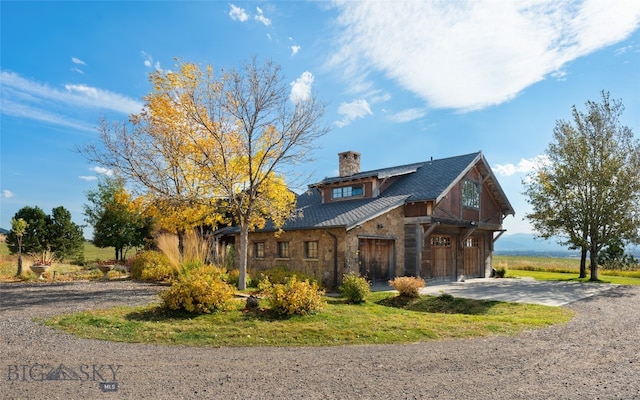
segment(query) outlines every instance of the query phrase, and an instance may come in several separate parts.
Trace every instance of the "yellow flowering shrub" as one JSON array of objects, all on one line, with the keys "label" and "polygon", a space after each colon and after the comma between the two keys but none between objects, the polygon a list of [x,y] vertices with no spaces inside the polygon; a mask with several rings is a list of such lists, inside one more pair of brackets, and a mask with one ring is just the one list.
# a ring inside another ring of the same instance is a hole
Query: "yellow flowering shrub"
[{"label": "yellow flowering shrub", "polygon": [[270,284],[268,280],[261,282],[260,288],[263,293],[266,293],[269,306],[275,314],[288,316],[296,314],[303,315],[319,311],[327,304],[324,298],[325,291],[321,290],[316,282],[302,281],[297,279],[296,276],[292,276],[283,284]]},{"label": "yellow flowering shrub", "polygon": [[173,281],[171,288],[165,291],[160,294],[164,304],[168,308],[172,310],[183,310],[194,313],[210,313],[213,311],[225,309],[235,294],[235,288],[222,280],[218,269],[205,266],[191,270],[185,274],[181,274],[177,279]]},{"label": "yellow flowering shrub", "polygon": [[170,262],[167,256],[160,252],[154,251],[142,251],[136,255],[132,261],[130,273],[132,278],[138,280],[159,282],[160,281],[167,281],[171,280],[177,276],[179,271],[177,267],[173,266]]}]

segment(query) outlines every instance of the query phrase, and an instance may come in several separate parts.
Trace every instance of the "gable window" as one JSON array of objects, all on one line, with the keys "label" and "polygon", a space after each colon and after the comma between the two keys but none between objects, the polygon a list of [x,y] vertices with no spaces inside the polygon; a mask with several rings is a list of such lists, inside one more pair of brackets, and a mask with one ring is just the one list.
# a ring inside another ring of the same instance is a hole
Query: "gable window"
[{"label": "gable window", "polygon": [[264,258],[264,242],[258,242],[254,243],[254,257],[257,258]]},{"label": "gable window", "polygon": [[278,242],[277,245],[277,257],[280,258],[289,258],[289,242]]},{"label": "gable window", "polygon": [[363,185],[351,185],[335,188],[333,188],[332,193],[332,198],[334,199],[354,197],[359,197],[364,195]]},{"label": "gable window", "polygon": [[305,258],[310,259],[317,259],[318,257],[318,242],[316,241],[305,241]]},{"label": "gable window", "polygon": [[462,194],[462,203],[464,207],[475,208],[479,208],[480,204],[480,198],[479,194],[478,185],[471,181],[466,181],[463,183]]}]

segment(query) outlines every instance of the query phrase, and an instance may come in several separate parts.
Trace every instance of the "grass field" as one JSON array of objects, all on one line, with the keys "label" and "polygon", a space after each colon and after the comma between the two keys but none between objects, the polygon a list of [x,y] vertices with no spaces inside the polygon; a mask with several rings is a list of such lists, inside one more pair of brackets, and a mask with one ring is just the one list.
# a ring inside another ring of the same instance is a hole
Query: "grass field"
[{"label": "grass field", "polygon": [[[114,248],[98,248],[89,242],[85,242],[83,251],[84,253],[84,260],[86,267],[74,264],[73,260],[67,260],[63,262],[56,263],[45,273],[45,278],[52,279],[54,270],[56,273],[56,280],[70,280],[79,278],[84,279],[96,279],[102,276],[100,272],[89,268],[98,260],[108,260],[114,257]],[[23,273],[21,279],[15,277],[17,270],[17,255],[10,255],[6,243],[0,242],[0,281],[34,280],[37,277],[30,271],[29,267],[34,261],[32,257],[28,255],[23,255]],[[109,274],[117,274],[117,272],[113,272]]]},{"label": "grass field", "polygon": [[56,316],[46,321],[48,325],[79,336],[104,340],[197,346],[324,346],[331,345],[409,343],[439,339],[463,338],[496,335],[514,335],[524,330],[539,328],[568,321],[573,315],[572,310],[556,307],[453,298],[425,296],[409,301],[389,292],[375,292],[367,303],[356,305],[348,304],[338,298],[327,298],[328,306],[318,314],[280,318],[265,312],[246,312],[243,301],[239,301],[227,311],[201,315],[170,312],[158,306],[132,308],[126,307]]},{"label": "grass field", "polygon": [[[554,258],[519,256],[494,256],[494,268],[505,268],[507,271],[507,276],[513,277],[530,276],[540,280],[564,280],[589,281],[589,268],[587,264],[587,279],[579,279],[580,260],[573,258]],[[601,282],[606,283],[640,285],[640,270],[631,271],[609,270],[598,268],[598,277]]]}]

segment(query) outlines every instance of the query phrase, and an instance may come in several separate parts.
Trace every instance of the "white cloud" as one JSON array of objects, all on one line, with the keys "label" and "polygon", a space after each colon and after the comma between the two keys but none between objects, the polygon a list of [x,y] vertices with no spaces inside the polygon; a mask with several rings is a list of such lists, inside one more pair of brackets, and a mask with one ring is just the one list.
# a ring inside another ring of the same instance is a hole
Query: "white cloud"
[{"label": "white cloud", "polygon": [[76,68],[75,67],[70,69],[75,72],[80,74],[84,74],[84,71],[80,70],[82,69]]},{"label": "white cloud", "polygon": [[531,159],[522,159],[516,164],[507,164],[501,165],[499,164],[492,168],[496,174],[503,176],[511,176],[518,173],[526,174],[539,168],[549,163],[549,158],[545,155],[539,155]]},{"label": "white cloud", "polygon": [[2,111],[1,112],[6,115],[21,118],[25,118],[79,130],[89,132],[95,132],[95,126],[76,119],[72,117],[43,110],[29,104],[22,104],[10,100],[3,95],[0,101]]},{"label": "white cloud", "polygon": [[373,115],[369,103],[364,99],[360,99],[347,103],[345,102],[341,103],[338,109],[338,113],[344,117],[334,123],[339,127],[343,127],[349,125],[353,120],[357,119],[362,118],[367,115]]},{"label": "white cloud", "polygon": [[112,176],[114,171],[103,167],[97,166],[92,168],[91,169],[91,170],[99,174],[102,174],[108,176]]},{"label": "white cloud", "polygon": [[85,123],[75,121],[74,116],[73,107],[108,110],[127,114],[140,112],[143,106],[140,102],[123,95],[105,90],[84,85],[71,84],[65,85],[65,90],[59,90],[48,85],[27,79],[15,73],[2,71],[0,75],[0,87],[2,87],[2,113],[7,115],[20,116],[66,126],[82,126],[87,127]]},{"label": "white cloud", "polygon": [[418,108],[412,108],[410,109],[404,110],[388,117],[388,119],[395,122],[402,123],[409,122],[421,118],[426,115],[426,110]]},{"label": "white cloud", "polygon": [[295,103],[309,99],[311,95],[312,86],[314,81],[314,77],[311,72],[305,71],[293,82],[291,84],[291,88],[290,99]]},{"label": "white cloud", "polygon": [[271,24],[271,20],[268,18],[264,16],[263,11],[260,7],[256,7],[257,13],[257,15],[253,18],[258,21],[262,23],[266,26],[270,26]]},{"label": "white cloud", "polygon": [[14,196],[13,192],[12,192],[9,190],[3,190],[2,192],[2,196],[5,198],[10,198]]},{"label": "white cloud", "polygon": [[291,56],[294,56],[300,51],[301,47],[302,46],[296,45],[292,45],[291,48],[292,51]]},{"label": "white cloud", "polygon": [[507,101],[518,95],[525,88],[560,70],[575,59],[627,38],[640,25],[640,2],[624,0],[609,1],[585,0],[560,2],[555,0],[503,1],[483,0],[479,1],[439,2],[416,0],[397,2],[374,1],[370,2],[337,0],[333,3],[339,10],[338,24],[342,31],[335,33],[340,43],[329,64],[344,71],[347,82],[359,84],[371,73],[381,72],[407,90],[419,96],[433,107],[465,110],[478,109]]},{"label": "white cloud", "polygon": [[159,61],[154,62],[153,56],[149,54],[144,51],[140,51],[144,59],[144,66],[148,68],[152,68],[156,70],[157,71],[163,72],[165,70],[163,70]]},{"label": "white cloud", "polygon": [[82,60],[76,57],[71,57],[71,61],[75,64],[80,65],[86,65],[86,63]]},{"label": "white cloud", "polygon": [[232,20],[236,21],[245,22],[249,19],[249,17],[245,10],[232,4],[230,4],[230,10],[228,14]]},{"label": "white cloud", "polygon": [[621,47],[617,49],[616,48],[615,55],[618,56],[622,55],[628,52],[633,50],[633,46],[632,45],[629,45]]},{"label": "white cloud", "polygon": [[94,181],[98,179],[96,176],[79,176],[80,179],[87,181]]}]

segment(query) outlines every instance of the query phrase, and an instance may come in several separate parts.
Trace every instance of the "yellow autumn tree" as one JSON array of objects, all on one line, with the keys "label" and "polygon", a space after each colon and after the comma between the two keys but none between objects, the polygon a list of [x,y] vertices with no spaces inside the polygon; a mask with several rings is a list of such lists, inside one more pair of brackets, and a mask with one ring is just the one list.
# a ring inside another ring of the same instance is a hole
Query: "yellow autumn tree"
[{"label": "yellow autumn tree", "polygon": [[246,288],[248,233],[251,229],[261,228],[269,221],[277,228],[282,226],[295,207],[295,195],[288,188],[283,172],[299,163],[308,161],[315,140],[329,130],[320,124],[325,108],[313,95],[292,96],[289,83],[285,82],[280,67],[268,61],[259,66],[255,58],[238,69],[221,70],[217,76],[212,66],[201,67],[189,62],[178,63],[175,71],[157,71],[151,74],[152,91],[145,99],[145,111],[131,117],[128,124],[100,124],[102,146],[90,145],[80,149],[89,159],[116,170],[143,189],[147,197],[163,205],[160,212],[173,219],[176,227],[179,222],[194,223],[209,212],[215,222],[222,222],[224,214],[230,214],[240,233],[239,254],[239,289]]}]

